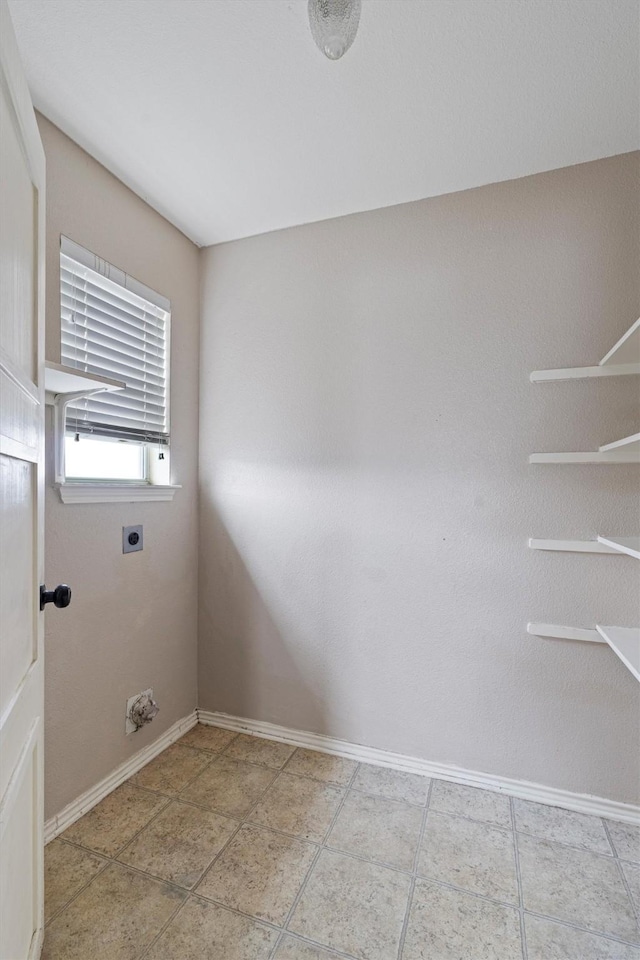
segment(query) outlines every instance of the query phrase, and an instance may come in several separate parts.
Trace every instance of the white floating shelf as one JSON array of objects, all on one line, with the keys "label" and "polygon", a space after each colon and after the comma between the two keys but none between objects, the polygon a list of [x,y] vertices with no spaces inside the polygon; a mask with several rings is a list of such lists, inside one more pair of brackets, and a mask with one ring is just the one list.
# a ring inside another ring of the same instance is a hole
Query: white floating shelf
[{"label": "white floating shelf", "polygon": [[619,552],[611,545],[600,538],[596,540],[560,540],[538,539],[530,538],[528,542],[530,548],[536,550],[569,552],[590,553],[609,554],[614,555]]},{"label": "white floating shelf", "polygon": [[614,626],[608,626],[596,625],[597,632],[606,642],[635,677],[640,681],[640,628],[629,628]]},{"label": "white floating shelf", "polygon": [[632,435],[601,446],[599,449],[600,452],[606,452],[621,449],[623,448],[632,452],[637,452],[640,460],[640,433]]},{"label": "white floating shelf", "polygon": [[541,637],[574,640],[585,642],[602,643],[608,644],[636,678],[640,681],[640,628],[631,628],[596,625],[596,629],[580,628],[556,624],[538,623],[527,623],[527,630],[529,634]]},{"label": "white floating shelf", "polygon": [[627,364],[640,362],[640,319],[639,317],[629,329],[611,349],[600,362],[600,366]]},{"label": "white floating shelf", "polygon": [[542,637],[576,640],[587,642],[602,643],[606,642],[596,629],[578,628],[570,626],[542,623],[527,623],[527,633]]},{"label": "white floating shelf", "polygon": [[640,463],[640,451],[636,452],[633,447],[626,449],[624,447],[611,450],[603,450],[587,452],[566,452],[534,453],[529,456],[529,463],[552,464],[625,464]]},{"label": "white floating shelf", "polygon": [[533,371],[530,376],[531,382],[541,382],[557,380],[567,380],[640,374],[640,317],[609,351],[597,366],[577,367]]},{"label": "white floating shelf", "polygon": [[608,537],[598,536],[598,544],[611,549],[611,551],[625,554],[640,560],[640,537]]},{"label": "white floating shelf", "polygon": [[45,365],[45,388],[46,392],[55,396],[86,391],[115,391],[125,388],[126,382],[111,379],[93,374],[88,374],[78,369],[47,361]]},{"label": "white floating shelf", "polygon": [[559,381],[629,375],[640,375],[640,363],[627,363],[625,364],[611,364],[585,367],[565,368],[533,371],[530,375],[531,382]]}]

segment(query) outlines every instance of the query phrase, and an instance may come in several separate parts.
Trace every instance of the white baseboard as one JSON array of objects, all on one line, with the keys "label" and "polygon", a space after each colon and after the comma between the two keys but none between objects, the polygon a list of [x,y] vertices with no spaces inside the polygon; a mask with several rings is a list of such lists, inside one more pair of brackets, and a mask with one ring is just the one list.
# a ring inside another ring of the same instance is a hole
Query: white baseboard
[{"label": "white baseboard", "polygon": [[195,709],[192,714],[176,722],[156,740],[138,752],[118,767],[109,775],[69,804],[58,814],[45,822],[44,831],[45,844],[52,840],[95,806],[109,794],[171,744],[181,737],[198,722]]},{"label": "white baseboard", "polygon": [[293,729],[265,722],[202,710],[197,710],[199,722],[287,743],[359,761],[407,772],[495,791],[527,800],[618,821],[640,824],[640,806],[550,787],[540,784],[497,776],[390,752],[376,748],[356,744],[326,736]]}]

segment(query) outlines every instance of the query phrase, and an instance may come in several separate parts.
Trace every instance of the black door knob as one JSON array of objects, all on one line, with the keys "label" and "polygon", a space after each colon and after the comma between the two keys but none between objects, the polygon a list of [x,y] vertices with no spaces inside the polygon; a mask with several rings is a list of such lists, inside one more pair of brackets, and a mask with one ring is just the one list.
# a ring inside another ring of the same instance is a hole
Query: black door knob
[{"label": "black door knob", "polygon": [[65,584],[60,584],[53,591],[48,591],[43,584],[40,588],[40,610],[43,610],[46,604],[52,602],[58,608],[63,608],[68,606],[71,601],[71,588]]}]

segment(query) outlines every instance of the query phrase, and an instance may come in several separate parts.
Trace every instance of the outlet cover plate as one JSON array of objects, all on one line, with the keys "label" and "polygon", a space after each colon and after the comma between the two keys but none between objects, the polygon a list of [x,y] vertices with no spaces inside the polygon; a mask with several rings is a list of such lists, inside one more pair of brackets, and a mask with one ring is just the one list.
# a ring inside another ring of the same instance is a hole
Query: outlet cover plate
[{"label": "outlet cover plate", "polygon": [[142,551],[143,547],[143,525],[136,525],[123,527],[122,543],[123,553]]},{"label": "outlet cover plate", "polygon": [[148,689],[140,692],[129,698],[126,703],[125,724],[125,733],[128,734],[136,732],[138,728],[129,720],[129,712],[134,702],[142,695],[147,694],[153,699],[153,689]]}]

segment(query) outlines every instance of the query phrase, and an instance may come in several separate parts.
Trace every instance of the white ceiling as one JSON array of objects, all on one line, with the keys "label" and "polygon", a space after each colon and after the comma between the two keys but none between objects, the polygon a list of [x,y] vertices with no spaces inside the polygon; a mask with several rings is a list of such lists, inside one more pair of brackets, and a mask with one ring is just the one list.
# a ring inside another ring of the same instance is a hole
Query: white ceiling
[{"label": "white ceiling", "polygon": [[357,41],[341,61],[331,63],[315,48],[308,28],[306,0],[10,0],[10,7],[36,107],[198,244],[204,245],[481,185],[632,150],[640,146],[639,0],[364,0]]}]

